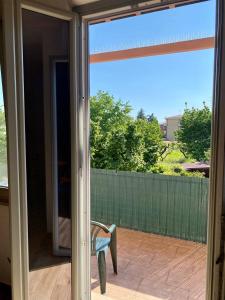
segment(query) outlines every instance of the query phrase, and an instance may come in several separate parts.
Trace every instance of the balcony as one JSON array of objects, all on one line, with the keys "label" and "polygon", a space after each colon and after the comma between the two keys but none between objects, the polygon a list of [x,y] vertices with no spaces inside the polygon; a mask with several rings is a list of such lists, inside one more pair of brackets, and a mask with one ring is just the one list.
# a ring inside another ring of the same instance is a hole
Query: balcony
[{"label": "balcony", "polygon": [[[96,257],[91,257],[91,287],[93,300],[198,300],[205,299],[206,273],[206,244],[208,193],[208,179],[203,178],[181,177],[168,176],[130,172],[118,172],[107,170],[93,170],[91,174],[91,191],[92,219],[108,224],[115,223],[118,227],[117,243],[118,247],[118,275],[114,275],[110,255],[107,256],[107,280],[106,293],[101,296]],[[36,240],[41,241],[39,250],[31,245],[30,249],[36,249],[34,253],[30,250],[33,270],[30,274],[30,298],[46,300],[65,299],[71,299],[71,266],[69,257],[53,257],[52,252],[52,242],[51,235],[40,237]],[[70,240],[70,220],[65,218],[67,226],[62,226],[63,230],[62,236],[65,241]]]},{"label": "balcony", "polygon": [[[106,294],[101,296],[98,277],[96,257],[92,257],[91,262],[92,273],[91,277],[92,299],[97,300],[201,300],[205,299],[206,267],[206,245],[189,241],[126,229],[122,228],[118,228],[118,275],[114,275],[110,259],[110,255],[107,256],[107,279]],[[57,299],[71,300],[71,264],[63,262],[61,264],[45,268],[33,270],[30,274],[30,299],[54,300]],[[51,246],[49,242],[49,251]]]},{"label": "balcony", "polygon": [[166,299],[177,300],[201,300],[205,299],[206,272],[206,245],[189,241],[181,240],[174,238],[161,236],[153,234],[140,232],[127,229],[118,228],[118,275],[114,275],[110,259],[110,255],[107,256],[107,289],[105,295],[101,295],[99,285],[96,258],[92,257],[92,300],[162,300]]}]

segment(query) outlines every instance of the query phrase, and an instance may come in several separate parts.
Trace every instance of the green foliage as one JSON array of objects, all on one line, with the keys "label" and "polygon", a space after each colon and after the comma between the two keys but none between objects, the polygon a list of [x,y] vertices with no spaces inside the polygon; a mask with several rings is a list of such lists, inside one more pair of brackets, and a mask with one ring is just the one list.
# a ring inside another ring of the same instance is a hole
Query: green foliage
[{"label": "green foliage", "polygon": [[159,157],[160,150],[162,146],[162,135],[159,124],[156,118],[153,118],[151,122],[147,122],[149,121],[145,119],[140,119],[136,121],[140,135],[144,145],[143,156],[144,154],[144,160],[146,164],[145,168],[142,170],[147,170],[157,162]]},{"label": "green foliage", "polygon": [[90,102],[91,132],[90,136],[91,150],[91,167],[99,169],[108,169],[159,173],[167,175],[182,176],[193,176],[202,177],[205,175],[199,172],[188,172],[182,167],[181,163],[186,162],[190,162],[195,159],[200,160],[207,157],[210,141],[211,113],[209,109],[204,105],[203,109],[185,109],[181,124],[180,130],[177,132],[178,142],[169,143],[162,141],[162,135],[157,118],[153,114],[145,115],[143,108],[139,111],[136,118],[131,117],[131,106],[127,103],[117,100],[106,92],[99,91],[96,96],[91,97]]},{"label": "green foliage", "polygon": [[176,149],[177,150],[172,150],[167,156],[164,160],[165,162],[172,163],[183,163],[187,161],[187,160],[183,154],[180,150]]},{"label": "green foliage", "polygon": [[150,169],[152,173],[161,174],[173,176],[179,176],[198,177],[204,177],[204,174],[200,172],[196,171],[197,172],[189,172],[184,169],[181,164],[171,164],[159,163]]},{"label": "green foliage", "polygon": [[160,160],[152,169],[151,167],[151,172],[156,173],[167,175],[178,176],[183,176],[200,177],[204,177],[204,174],[200,172],[189,172],[184,169],[182,165],[182,163],[187,162],[192,162],[195,160],[185,157],[184,155],[179,149],[177,142],[163,142],[163,146],[162,148],[163,150],[160,156]]},{"label": "green foliage", "polygon": [[96,96],[91,97],[90,102],[91,132],[90,136],[91,150],[91,165],[93,168],[122,170],[129,171],[144,171],[148,170],[157,162],[160,148],[161,146],[161,133],[159,124],[156,118],[152,118],[149,123],[146,117],[134,119],[130,116],[131,108],[127,103],[123,104],[120,100],[116,101],[113,96],[109,95],[107,92],[99,91]]},{"label": "green foliage", "polygon": [[137,115],[137,119],[146,119],[146,117],[143,109],[142,108],[138,111]]},{"label": "green foliage", "polygon": [[145,113],[143,109],[142,107],[138,112],[137,115],[136,119],[137,118],[138,121],[140,119],[145,120],[150,123],[150,122],[155,121],[157,121],[157,119],[154,115],[153,113],[149,115],[145,115]]},{"label": "green foliage", "polygon": [[181,152],[177,142],[163,141],[160,153],[159,161],[161,161],[165,163],[178,163],[191,162],[195,160],[188,158]]},{"label": "green foliage", "polygon": [[180,127],[176,134],[177,140],[179,144],[181,152],[190,157],[199,161],[206,161],[206,152],[210,149],[211,131],[211,112],[209,108],[203,102],[203,109],[198,109],[194,108],[190,109],[186,108],[183,115],[181,120]]},{"label": "green foliage", "polygon": [[208,149],[205,153],[206,160],[209,164],[211,160],[211,149]]},{"label": "green foliage", "polygon": [[193,162],[196,160],[187,157],[180,151],[179,146],[177,143],[178,142],[170,142],[168,143],[164,142],[165,146],[164,146],[166,150],[161,156],[161,160],[166,163],[182,163],[189,162]]},{"label": "green foliage", "polygon": [[146,118],[148,122],[151,122],[158,119],[153,115],[155,114],[151,114],[146,117]]}]

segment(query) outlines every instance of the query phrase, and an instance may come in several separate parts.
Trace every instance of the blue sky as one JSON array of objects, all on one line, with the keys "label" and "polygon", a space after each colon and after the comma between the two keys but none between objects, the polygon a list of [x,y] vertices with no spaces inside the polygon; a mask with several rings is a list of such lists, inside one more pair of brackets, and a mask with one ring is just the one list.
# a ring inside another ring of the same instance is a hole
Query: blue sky
[{"label": "blue sky", "polygon": [[[191,107],[201,107],[204,100],[210,107],[212,100],[213,76],[214,54],[213,49],[205,50],[151,57],[104,63],[92,64],[90,67],[90,91],[91,95],[95,95],[98,90],[102,90],[107,91],[115,97],[125,102],[128,101],[133,108],[132,114],[135,115],[140,108],[143,108],[147,114],[154,113],[158,118],[161,123],[165,117],[182,113],[186,102]],[[135,47],[144,45],[162,43],[195,38],[206,36],[213,36],[215,31],[215,0],[211,0],[197,4],[185,6],[178,8],[147,14],[140,16],[90,26],[90,53]]]}]

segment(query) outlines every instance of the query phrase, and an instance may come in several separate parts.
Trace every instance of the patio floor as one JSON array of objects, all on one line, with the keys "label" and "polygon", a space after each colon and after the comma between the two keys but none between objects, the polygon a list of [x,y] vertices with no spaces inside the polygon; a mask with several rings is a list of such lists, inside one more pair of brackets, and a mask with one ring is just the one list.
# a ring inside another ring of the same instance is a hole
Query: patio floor
[{"label": "patio floor", "polygon": [[[130,230],[126,229],[118,228],[118,275],[114,275],[110,256],[110,252],[107,257],[107,279],[106,294],[101,296],[98,277],[96,257],[92,257],[91,262],[92,266],[92,300],[196,300],[205,299],[206,265],[206,245],[157,235]],[[65,263],[60,262],[57,257],[56,263],[52,265],[52,259],[45,257],[42,262],[47,266],[46,262],[50,262],[49,267],[39,268],[38,260],[37,268],[30,272],[29,280],[30,294],[30,299],[35,300],[71,300],[71,265],[69,262]],[[48,251],[50,257],[51,254],[51,243]]]},{"label": "patio floor", "polygon": [[167,237],[120,228],[118,231],[118,275],[114,275],[110,255],[107,256],[107,286],[105,295],[100,295],[96,258],[92,257],[92,300],[161,300],[165,299],[178,300],[201,300],[205,299],[206,270],[206,245]]}]

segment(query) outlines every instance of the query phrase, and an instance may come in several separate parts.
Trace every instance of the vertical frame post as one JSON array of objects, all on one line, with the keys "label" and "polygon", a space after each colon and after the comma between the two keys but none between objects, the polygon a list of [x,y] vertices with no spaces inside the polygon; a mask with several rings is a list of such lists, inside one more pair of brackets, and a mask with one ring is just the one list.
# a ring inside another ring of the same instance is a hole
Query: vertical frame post
[{"label": "vertical frame post", "polygon": [[84,140],[87,141],[85,129],[84,121],[90,118],[84,116],[86,110],[84,106],[81,79],[83,69],[80,62],[81,56],[81,36],[80,17],[74,13],[67,12],[55,9],[28,1],[3,0],[4,14],[4,23],[6,64],[6,69],[5,80],[7,84],[6,91],[6,103],[8,130],[8,138],[9,152],[8,156],[9,164],[9,178],[11,210],[12,267],[13,287],[13,299],[20,300],[28,300],[29,289],[28,288],[28,244],[26,178],[25,125],[25,120],[23,86],[23,67],[22,44],[22,27],[21,8],[51,16],[64,19],[70,21],[70,72],[71,122],[72,172],[71,176],[72,192],[72,300],[86,300],[90,299],[90,274],[89,223],[90,219],[89,214],[88,187],[85,186],[88,184],[86,165],[85,160],[88,156],[86,148],[87,144]]},{"label": "vertical frame post", "polygon": [[10,221],[11,229],[11,259],[12,281],[12,291],[13,299],[20,300],[28,300],[28,246],[27,217],[26,170],[25,117],[24,104],[23,81],[23,64],[22,41],[22,25],[20,1],[10,0],[3,0],[3,20],[5,68],[4,80],[6,95],[6,115],[8,143],[8,161],[9,193]]},{"label": "vertical frame post", "polygon": [[90,105],[89,98],[90,94],[89,89],[90,86],[89,81],[89,25],[86,20],[82,19],[81,22],[81,27],[82,33],[81,37],[82,53],[82,72],[81,76],[82,84],[82,93],[84,112],[84,125],[83,129],[84,143],[84,196],[85,201],[84,214],[84,224],[85,236],[87,237],[86,244],[86,251],[85,256],[86,260],[84,266],[87,273],[86,276],[86,289],[87,293],[86,298],[87,300],[91,299],[91,272],[90,268],[91,262],[91,247],[90,234],[91,230],[90,226],[91,222],[91,210],[90,187]]},{"label": "vertical frame post", "polygon": [[225,207],[224,192],[225,181],[224,178],[225,161],[224,157],[225,147],[225,124],[224,120],[225,108],[225,95],[224,91],[225,81],[225,32],[224,28],[225,24],[225,6],[223,0],[217,0],[217,9],[216,14],[217,18],[216,23],[216,34],[215,57],[214,80],[214,84],[212,130],[212,155],[210,177],[209,217],[208,218],[208,250],[207,273],[207,300],[216,300],[223,299],[222,294],[223,268],[224,260],[223,256],[224,250],[224,234],[225,230],[224,225],[224,212]]},{"label": "vertical frame post", "polygon": [[[78,299],[87,300],[91,300],[90,271],[90,210],[89,181],[89,121],[88,98],[88,83],[86,69],[88,66],[88,53],[86,52],[85,41],[87,41],[87,32],[81,23],[81,18],[77,14],[71,25],[71,44],[72,42],[71,51],[72,51],[70,59],[71,67],[71,83],[76,82],[76,84],[71,84],[71,96],[77,99],[71,102],[71,128],[75,128],[71,132],[71,151],[72,155],[71,159],[72,169],[72,240],[72,258],[76,263],[72,265],[72,272],[75,284],[72,288],[73,299],[78,300]],[[79,87],[73,91],[75,85]]]}]

